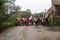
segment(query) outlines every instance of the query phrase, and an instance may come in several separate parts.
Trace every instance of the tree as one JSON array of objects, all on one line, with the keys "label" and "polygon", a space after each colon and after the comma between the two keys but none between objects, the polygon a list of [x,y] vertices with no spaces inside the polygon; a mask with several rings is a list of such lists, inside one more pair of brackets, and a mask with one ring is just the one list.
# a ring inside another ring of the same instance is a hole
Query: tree
[{"label": "tree", "polygon": [[31,13],[30,9],[25,10],[29,13]]},{"label": "tree", "polygon": [[14,5],[15,0],[0,0],[0,23],[4,21],[8,20],[9,16],[9,13],[12,12],[13,8],[13,7],[15,4]]},{"label": "tree", "polygon": [[13,9],[16,13],[19,11],[20,11],[21,7],[19,6],[14,6]]},{"label": "tree", "polygon": [[7,0],[0,0],[0,15],[1,13],[4,14],[5,10],[5,1]]},{"label": "tree", "polygon": [[12,12],[13,12],[13,7],[15,6],[14,2],[17,0],[7,0],[5,6],[6,4],[6,9],[5,7],[6,12],[4,13],[8,14]]},{"label": "tree", "polygon": [[43,13],[45,12],[41,12],[39,13],[34,13],[33,15],[34,17],[38,16],[39,17],[43,17]]},{"label": "tree", "polygon": [[32,15],[30,9],[26,9],[28,10],[22,12],[20,16],[24,18],[29,17]]},{"label": "tree", "polygon": [[6,0],[0,0],[0,24],[5,16],[5,6]]}]

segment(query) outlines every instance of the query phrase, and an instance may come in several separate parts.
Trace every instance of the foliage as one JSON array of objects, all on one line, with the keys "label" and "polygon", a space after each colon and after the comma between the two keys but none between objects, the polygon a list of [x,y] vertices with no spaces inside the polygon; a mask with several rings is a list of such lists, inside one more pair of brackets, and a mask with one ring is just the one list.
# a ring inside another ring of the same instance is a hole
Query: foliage
[{"label": "foliage", "polygon": [[16,13],[19,11],[20,11],[21,7],[19,6],[14,6],[13,9]]},{"label": "foliage", "polygon": [[8,27],[13,26],[16,24],[12,22],[3,22],[2,24],[1,22],[0,29],[3,29]]},{"label": "foliage", "polygon": [[42,13],[36,13],[32,15],[34,16],[43,17],[44,12],[40,12]]},{"label": "foliage", "polygon": [[48,18],[48,24],[51,25],[51,18]]},{"label": "foliage", "polygon": [[4,17],[5,13],[5,1],[7,0],[0,0],[0,24],[3,18],[4,20],[5,15]]},{"label": "foliage", "polygon": [[[14,25],[14,22],[5,22],[8,21],[11,15],[9,13],[8,15],[8,10],[11,10],[9,9],[13,10],[12,7],[12,3],[14,5],[15,0],[0,0],[0,29],[3,28]],[[11,4],[11,5],[10,6],[10,4]]]},{"label": "foliage", "polygon": [[0,0],[0,17],[1,16],[4,14],[5,10],[5,0],[1,0],[3,1]]},{"label": "foliage", "polygon": [[[11,17],[12,15],[9,14],[12,14],[14,12],[14,10],[18,11],[19,10],[19,6],[16,6],[16,9],[14,9],[15,8],[15,4],[14,4],[15,0],[0,0],[0,24],[5,21],[8,21],[10,17]],[[17,10],[16,9],[17,9]]]},{"label": "foliage", "polygon": [[52,15],[55,14],[55,10],[52,10]]},{"label": "foliage", "polygon": [[16,1],[14,0],[7,0],[5,4],[6,8],[5,9],[5,13],[8,14],[11,12],[13,12],[13,7],[15,6],[14,2]]},{"label": "foliage", "polygon": [[56,26],[60,26],[60,17],[55,17],[55,20],[53,21],[55,21],[53,25]]},{"label": "foliage", "polygon": [[26,9],[28,10],[22,12],[20,15],[22,18],[30,17],[31,16],[31,12],[30,9]]}]

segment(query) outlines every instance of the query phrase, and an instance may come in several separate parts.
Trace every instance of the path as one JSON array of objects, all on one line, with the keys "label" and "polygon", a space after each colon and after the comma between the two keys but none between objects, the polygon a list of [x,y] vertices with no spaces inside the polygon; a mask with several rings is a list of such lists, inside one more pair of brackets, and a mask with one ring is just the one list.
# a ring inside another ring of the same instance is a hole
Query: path
[{"label": "path", "polygon": [[36,26],[27,26],[19,27],[21,26],[17,27],[14,27],[7,30],[1,33],[0,34],[0,40],[60,40],[60,32],[48,31],[47,28],[48,27],[38,26],[40,29],[34,27]]}]

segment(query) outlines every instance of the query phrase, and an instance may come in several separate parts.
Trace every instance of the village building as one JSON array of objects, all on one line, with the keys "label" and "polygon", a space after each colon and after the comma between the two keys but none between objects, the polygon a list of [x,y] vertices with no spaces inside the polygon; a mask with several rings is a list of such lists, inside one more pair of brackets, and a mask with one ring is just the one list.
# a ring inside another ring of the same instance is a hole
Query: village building
[{"label": "village building", "polygon": [[60,0],[52,0],[52,9],[55,11],[55,15],[56,17],[60,17]]},{"label": "village building", "polygon": [[56,19],[60,19],[60,0],[52,0],[52,5],[51,6],[47,11],[47,15],[50,15],[51,21],[52,24]]}]

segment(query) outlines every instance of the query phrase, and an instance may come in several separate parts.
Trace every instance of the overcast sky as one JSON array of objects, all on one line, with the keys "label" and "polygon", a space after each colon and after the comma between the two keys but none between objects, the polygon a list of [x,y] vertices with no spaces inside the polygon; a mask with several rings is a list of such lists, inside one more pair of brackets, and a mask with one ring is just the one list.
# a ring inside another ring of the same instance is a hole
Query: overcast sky
[{"label": "overcast sky", "polygon": [[41,12],[45,10],[45,9],[49,9],[51,6],[51,0],[16,0],[15,4],[21,6],[21,10],[23,10],[30,9],[32,13],[39,12]]}]

